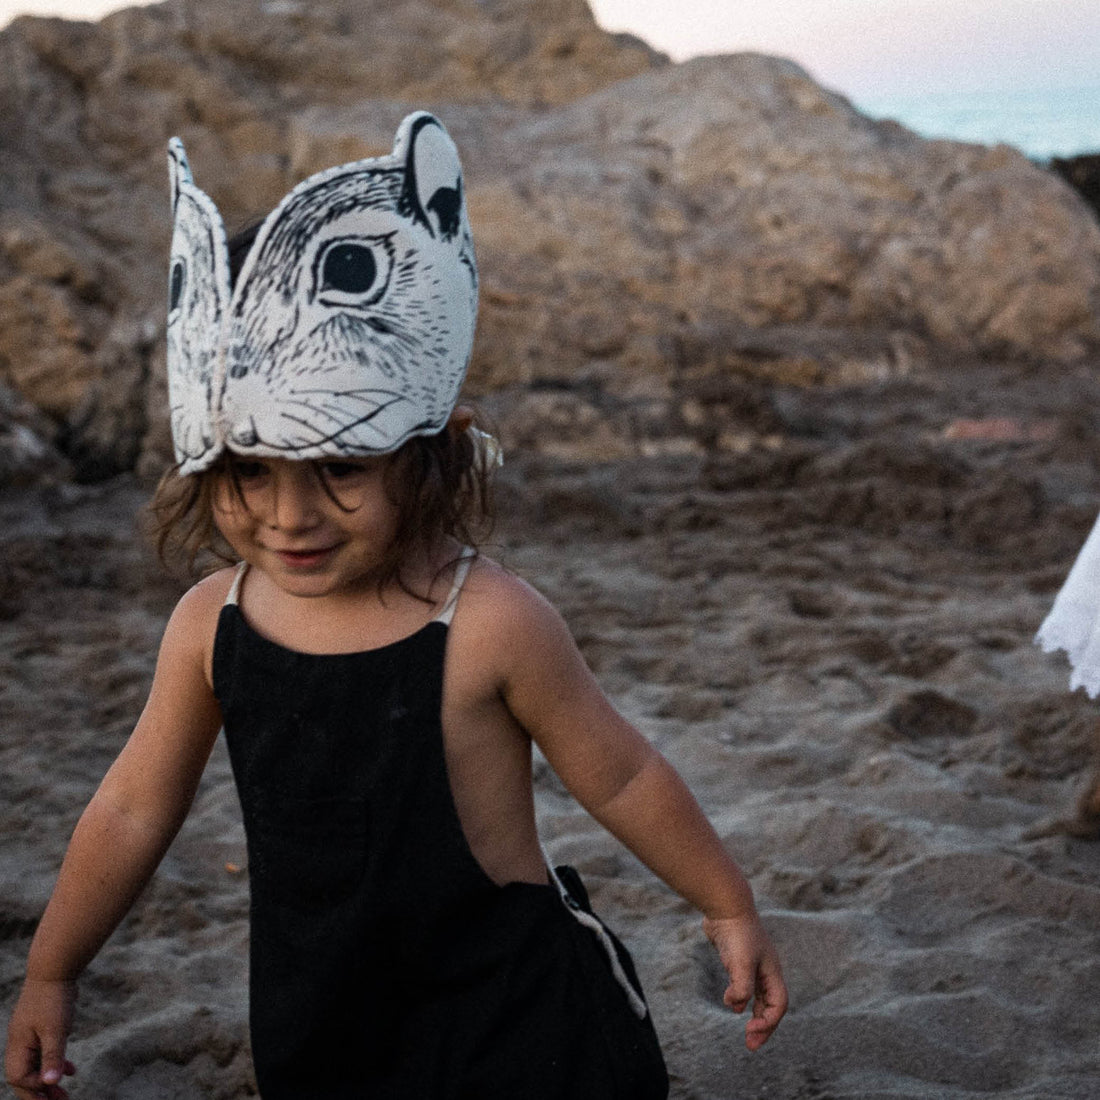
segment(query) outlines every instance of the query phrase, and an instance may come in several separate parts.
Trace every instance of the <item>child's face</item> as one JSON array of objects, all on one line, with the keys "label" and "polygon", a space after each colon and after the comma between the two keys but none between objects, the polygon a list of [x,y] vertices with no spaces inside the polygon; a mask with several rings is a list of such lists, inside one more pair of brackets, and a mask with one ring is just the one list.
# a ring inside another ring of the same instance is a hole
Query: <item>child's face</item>
[{"label": "child's face", "polygon": [[236,458],[233,474],[224,474],[214,493],[214,520],[221,534],[241,558],[269,576],[280,589],[297,596],[321,596],[353,591],[372,584],[374,574],[397,533],[398,509],[386,490],[386,473],[393,456],[308,461],[260,458]]}]

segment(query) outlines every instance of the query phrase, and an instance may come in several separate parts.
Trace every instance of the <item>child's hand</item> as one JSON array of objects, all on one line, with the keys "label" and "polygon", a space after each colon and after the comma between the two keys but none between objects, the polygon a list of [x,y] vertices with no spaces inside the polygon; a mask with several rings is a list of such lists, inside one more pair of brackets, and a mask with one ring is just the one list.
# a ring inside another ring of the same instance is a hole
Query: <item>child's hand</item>
[{"label": "child's hand", "polygon": [[66,981],[43,981],[27,979],[13,1012],[9,1025],[5,1061],[6,1079],[20,1100],[68,1100],[68,1094],[60,1085],[63,1076],[75,1074],[75,1067],[64,1055],[75,998],[75,983]]},{"label": "child's hand", "polygon": [[778,1025],[787,1008],[788,996],[777,953],[755,914],[749,918],[703,919],[704,932],[714,945],[729,976],[730,981],[723,998],[724,1003],[739,1014],[753,1001],[753,1015],[746,1025],[746,1045],[752,1052],[764,1044]]}]

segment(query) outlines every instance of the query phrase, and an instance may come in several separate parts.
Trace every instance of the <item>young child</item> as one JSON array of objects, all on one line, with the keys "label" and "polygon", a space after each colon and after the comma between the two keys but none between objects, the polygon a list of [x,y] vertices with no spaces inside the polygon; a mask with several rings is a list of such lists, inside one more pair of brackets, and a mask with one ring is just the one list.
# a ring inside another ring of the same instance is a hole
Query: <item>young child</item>
[{"label": "young child", "polygon": [[386,1100],[637,1100],[667,1096],[668,1078],[629,954],[592,913],[576,872],[549,868],[536,833],[531,773],[533,742],[585,809],[697,909],[730,977],[724,1001],[737,1012],[754,1005],[745,1033],[750,1050],[769,1039],[788,1002],[778,958],[757,916],[750,888],[675,771],[604,698],[558,614],[527,585],[471,548],[470,529],[484,512],[489,452],[457,399],[472,345],[477,280],[456,150],[438,120],[421,112],[402,122],[392,156],[349,164],[304,181],[262,223],[237,275],[215,206],[192,182],[181,144],[170,146],[175,220],[168,339],[173,438],[178,462],[154,500],[161,549],[215,550],[239,564],[210,574],[182,597],[166,627],[149,699],[134,731],[79,822],[29,954],[26,982],[11,1019],[5,1069],[18,1097],[60,1100],[76,980],[149,879],[186,815],[218,731],[224,727],[246,827],[252,897],[250,1007],[254,1067],[263,1100],[358,1097]]}]

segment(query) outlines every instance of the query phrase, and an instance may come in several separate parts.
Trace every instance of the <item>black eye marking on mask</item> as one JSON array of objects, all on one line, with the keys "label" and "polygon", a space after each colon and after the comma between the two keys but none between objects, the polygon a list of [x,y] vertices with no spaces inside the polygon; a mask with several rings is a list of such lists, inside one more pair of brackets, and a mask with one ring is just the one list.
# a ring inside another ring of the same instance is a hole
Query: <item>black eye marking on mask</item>
[{"label": "black eye marking on mask", "polygon": [[319,250],[314,263],[313,283],[315,300],[330,307],[360,309],[376,305],[386,295],[393,269],[395,250],[391,234],[376,236],[349,236],[336,238],[328,242]]},{"label": "black eye marking on mask", "polygon": [[170,278],[169,299],[169,313],[175,310],[181,305],[186,274],[186,265],[184,260],[178,258],[172,265]]},{"label": "black eye marking on mask", "polygon": [[324,258],[322,270],[321,291],[334,290],[344,293],[357,295],[366,293],[372,288],[377,276],[377,266],[373,252],[369,247],[353,243],[341,243],[329,249]]}]

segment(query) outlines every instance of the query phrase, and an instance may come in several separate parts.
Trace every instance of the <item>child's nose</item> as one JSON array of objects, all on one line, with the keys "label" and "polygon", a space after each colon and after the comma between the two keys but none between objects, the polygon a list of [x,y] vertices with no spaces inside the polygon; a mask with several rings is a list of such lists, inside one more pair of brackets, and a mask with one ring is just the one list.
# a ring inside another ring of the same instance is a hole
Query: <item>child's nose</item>
[{"label": "child's nose", "polygon": [[302,530],[316,525],[321,515],[317,498],[317,487],[309,470],[278,470],[271,488],[270,507],[268,521],[273,528],[286,531]]}]

